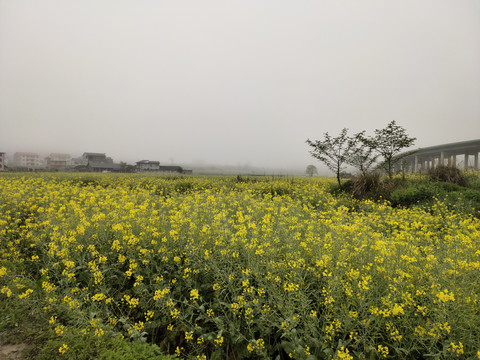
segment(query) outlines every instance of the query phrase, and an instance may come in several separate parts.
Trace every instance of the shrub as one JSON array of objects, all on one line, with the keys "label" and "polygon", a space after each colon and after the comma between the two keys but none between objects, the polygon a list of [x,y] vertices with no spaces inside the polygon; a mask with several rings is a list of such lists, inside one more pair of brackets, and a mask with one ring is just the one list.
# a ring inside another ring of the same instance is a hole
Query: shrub
[{"label": "shrub", "polygon": [[478,218],[480,217],[480,191],[472,189],[467,189],[463,191],[453,191],[449,193],[446,198],[448,204],[450,208],[456,210],[454,211],[461,212],[467,214],[471,214]]},{"label": "shrub", "polygon": [[480,204],[480,190],[468,189],[464,192],[465,199],[466,198]]},{"label": "shrub", "polygon": [[467,186],[467,180],[465,176],[461,170],[453,166],[440,166],[436,167],[432,169],[429,169],[428,174],[432,182],[433,181],[439,181],[451,183],[456,184],[462,186]]},{"label": "shrub", "polygon": [[373,192],[378,191],[381,185],[381,178],[379,173],[369,173],[365,174],[361,174],[356,176],[352,179],[352,185],[351,190],[354,197],[358,199],[363,199]]},{"label": "shrub", "polygon": [[411,205],[430,200],[436,195],[438,194],[438,189],[431,185],[427,184],[422,184],[418,186],[413,185],[406,188],[398,189],[392,192],[391,199],[392,205],[397,206],[403,206],[407,207]]},{"label": "shrub", "polygon": [[450,192],[461,191],[459,192],[466,190],[465,188],[461,186],[451,182],[437,182],[435,185],[442,190],[446,192]]},{"label": "shrub", "polygon": [[369,199],[372,200],[390,200],[390,196],[393,191],[404,186],[405,182],[402,178],[382,178],[379,173],[368,173],[366,174],[359,174],[344,183],[342,189],[335,187],[329,191],[333,194],[337,193],[342,190],[345,192],[349,193],[355,198],[359,200]]},{"label": "shrub", "polygon": [[477,172],[473,171],[474,172],[469,172],[466,174],[467,180],[467,186],[472,189],[474,189],[480,191],[480,173],[478,170]]}]

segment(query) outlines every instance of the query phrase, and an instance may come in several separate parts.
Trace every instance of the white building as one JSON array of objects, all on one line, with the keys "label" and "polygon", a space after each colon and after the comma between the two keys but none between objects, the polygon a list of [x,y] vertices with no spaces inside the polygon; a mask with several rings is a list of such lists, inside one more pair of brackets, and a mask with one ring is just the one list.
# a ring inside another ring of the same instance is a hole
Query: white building
[{"label": "white building", "polygon": [[38,153],[22,152],[16,152],[14,155],[14,164],[19,167],[30,168],[36,168],[40,167],[41,163],[40,161],[40,157]]},{"label": "white building", "polygon": [[72,163],[72,159],[70,154],[58,153],[51,153],[49,157],[46,158],[46,167],[50,169],[65,169],[71,167]]}]

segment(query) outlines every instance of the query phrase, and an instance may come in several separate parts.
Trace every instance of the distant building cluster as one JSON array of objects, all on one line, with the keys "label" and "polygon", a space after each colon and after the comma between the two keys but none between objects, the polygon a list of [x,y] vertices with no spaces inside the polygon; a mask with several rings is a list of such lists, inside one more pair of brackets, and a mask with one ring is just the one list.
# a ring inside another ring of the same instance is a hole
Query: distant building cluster
[{"label": "distant building cluster", "polygon": [[107,157],[105,153],[99,153],[85,152],[81,157],[73,158],[70,154],[60,153],[52,153],[48,156],[43,158],[38,153],[24,152],[16,152],[7,159],[6,152],[0,152],[0,171],[38,171],[42,170],[53,171],[71,171],[94,172],[123,172],[156,173],[191,174],[192,170],[186,170],[179,166],[167,166],[161,165],[159,161],[142,160],[135,163],[137,165],[129,165],[125,163],[115,163],[111,157]]}]

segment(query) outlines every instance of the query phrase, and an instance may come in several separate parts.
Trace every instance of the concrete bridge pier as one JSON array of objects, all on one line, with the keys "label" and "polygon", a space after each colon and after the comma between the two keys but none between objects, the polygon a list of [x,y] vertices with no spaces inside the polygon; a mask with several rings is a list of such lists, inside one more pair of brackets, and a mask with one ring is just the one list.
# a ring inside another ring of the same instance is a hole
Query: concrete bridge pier
[{"label": "concrete bridge pier", "polygon": [[456,166],[456,156],[455,154],[451,156],[451,164],[450,162],[449,166]]}]

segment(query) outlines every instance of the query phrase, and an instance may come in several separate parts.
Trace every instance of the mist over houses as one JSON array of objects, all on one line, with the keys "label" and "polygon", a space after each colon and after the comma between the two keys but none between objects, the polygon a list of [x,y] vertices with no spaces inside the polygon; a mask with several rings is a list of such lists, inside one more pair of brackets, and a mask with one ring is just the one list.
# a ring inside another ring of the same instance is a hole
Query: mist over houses
[{"label": "mist over houses", "polygon": [[159,161],[141,160],[132,165],[123,162],[115,163],[112,158],[103,153],[84,152],[81,156],[74,158],[69,154],[63,153],[52,153],[44,158],[37,153],[29,152],[16,152],[8,157],[5,152],[0,152],[0,171],[14,170],[15,171],[60,171],[83,172],[121,172],[179,174],[191,174],[193,170],[187,170],[175,165],[161,165]]}]

